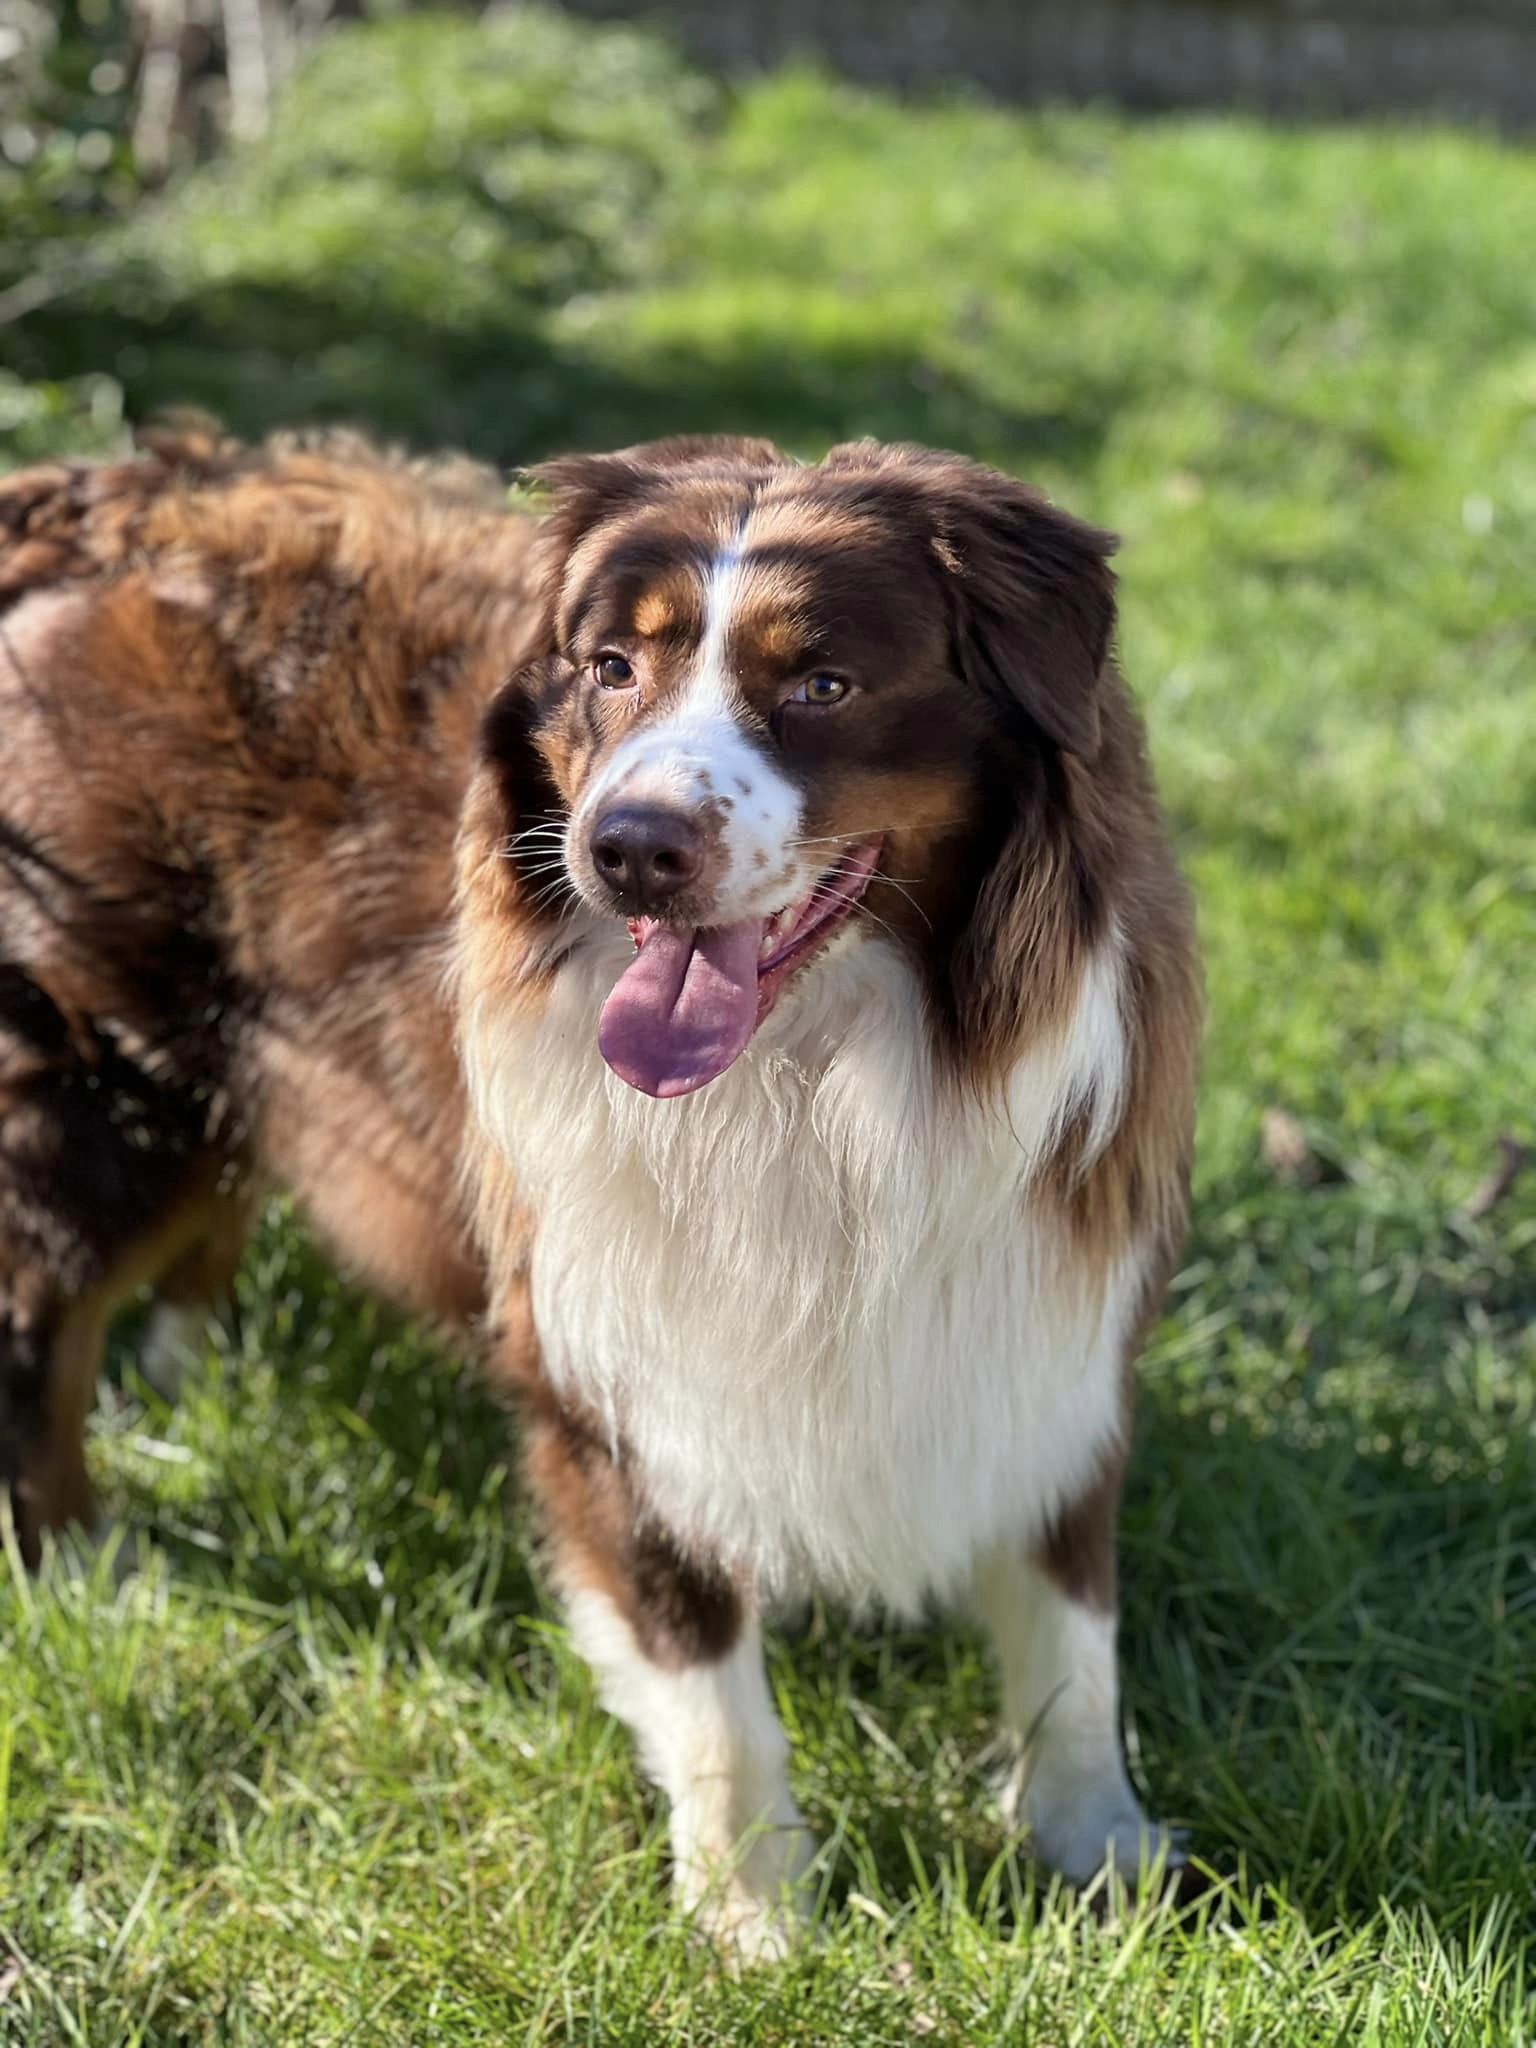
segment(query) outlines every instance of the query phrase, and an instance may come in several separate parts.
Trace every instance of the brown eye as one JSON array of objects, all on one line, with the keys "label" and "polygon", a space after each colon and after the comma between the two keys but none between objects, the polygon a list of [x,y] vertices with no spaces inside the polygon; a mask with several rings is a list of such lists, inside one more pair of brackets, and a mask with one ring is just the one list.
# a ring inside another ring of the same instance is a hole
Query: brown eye
[{"label": "brown eye", "polygon": [[836,704],[847,696],[851,686],[844,678],[830,673],[821,672],[811,676],[801,683],[788,700],[792,704],[824,707]]},{"label": "brown eye", "polygon": [[623,690],[632,687],[635,681],[635,672],[631,663],[619,653],[608,651],[597,656],[593,664],[592,671],[594,678],[600,687],[612,690]]}]

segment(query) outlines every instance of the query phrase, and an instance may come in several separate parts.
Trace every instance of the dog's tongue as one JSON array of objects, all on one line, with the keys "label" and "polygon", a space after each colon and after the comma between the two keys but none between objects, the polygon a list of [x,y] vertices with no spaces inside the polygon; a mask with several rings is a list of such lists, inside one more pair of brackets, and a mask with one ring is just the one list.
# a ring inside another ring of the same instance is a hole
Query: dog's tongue
[{"label": "dog's tongue", "polygon": [[716,928],[680,930],[654,924],[641,936],[639,953],[614,987],[602,1009],[598,1043],[605,1062],[628,1084],[654,1097],[669,1098],[693,1092],[721,1074],[743,1052],[756,1026],[758,1002],[757,966],[765,921],[756,919]]}]

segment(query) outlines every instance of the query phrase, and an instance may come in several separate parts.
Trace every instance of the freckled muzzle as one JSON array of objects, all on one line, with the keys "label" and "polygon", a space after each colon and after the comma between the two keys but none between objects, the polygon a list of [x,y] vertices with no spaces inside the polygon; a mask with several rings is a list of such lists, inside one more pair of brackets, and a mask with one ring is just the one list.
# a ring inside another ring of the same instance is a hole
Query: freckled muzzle
[{"label": "freckled muzzle", "polygon": [[738,720],[722,708],[706,714],[691,706],[683,713],[640,725],[600,765],[577,807],[566,847],[573,880],[592,907],[630,917],[663,916],[696,924],[723,924],[769,914],[799,892],[797,844],[801,829],[801,795]]},{"label": "freckled muzzle", "polygon": [[604,1004],[598,1032],[601,1054],[623,1081],[662,1100],[691,1093],[723,1073],[742,1053],[788,981],[826,944],[851,911],[875,871],[880,841],[853,848],[824,873],[807,872],[798,845],[802,824],[800,795],[734,718],[718,716],[665,721],[634,735],[617,750],[579,810],[567,843],[572,876],[590,904],[626,918],[637,952]]}]

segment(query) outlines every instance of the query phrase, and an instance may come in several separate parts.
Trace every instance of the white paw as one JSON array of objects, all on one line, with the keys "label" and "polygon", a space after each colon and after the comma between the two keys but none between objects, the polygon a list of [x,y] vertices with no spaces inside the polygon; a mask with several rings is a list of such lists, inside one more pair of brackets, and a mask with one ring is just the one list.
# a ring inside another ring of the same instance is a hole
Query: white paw
[{"label": "white paw", "polygon": [[1027,1834],[1030,1851],[1036,1860],[1075,1887],[1083,1888],[1108,1871],[1132,1892],[1158,1893],[1188,1859],[1184,1839],[1178,1832],[1149,1821],[1122,1778],[1071,1797],[1031,1782],[1023,1765],[1003,1789],[1003,1808],[1009,1825]]},{"label": "white paw", "polygon": [[784,1961],[805,1937],[811,1902],[807,1873],[815,1853],[815,1841],[802,1827],[763,1828],[724,1862],[678,1869],[674,1878],[678,1902],[717,1949],[728,1967],[742,1968]]},{"label": "white paw", "polygon": [[792,1954],[804,1937],[808,1916],[791,1899],[767,1900],[732,1881],[712,1889],[691,1908],[692,1921],[716,1948],[727,1967],[741,1969],[782,1962]]},{"label": "white paw", "polygon": [[139,1348],[138,1367],[143,1378],[166,1402],[174,1404],[179,1398],[187,1372],[202,1362],[207,1351],[215,1320],[207,1308],[190,1309],[157,1302],[152,1312]]},{"label": "white paw", "polygon": [[1125,1884],[1132,1893],[1156,1897],[1166,1888],[1170,1877],[1187,1863],[1187,1842],[1181,1833],[1149,1820],[1138,1811],[1119,1822],[1108,1834],[1095,1871],[1108,1871]]}]

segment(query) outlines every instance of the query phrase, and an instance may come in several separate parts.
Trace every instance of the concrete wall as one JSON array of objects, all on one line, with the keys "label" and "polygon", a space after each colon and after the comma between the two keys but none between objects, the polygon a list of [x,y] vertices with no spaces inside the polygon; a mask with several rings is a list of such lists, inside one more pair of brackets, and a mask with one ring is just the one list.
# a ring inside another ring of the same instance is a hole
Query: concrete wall
[{"label": "concrete wall", "polygon": [[726,69],[765,66],[808,51],[847,75],[874,83],[917,86],[955,78],[974,80],[1001,97],[1019,100],[1102,98],[1137,107],[1250,107],[1277,114],[1435,114],[1522,127],[1536,126],[1536,0],[1199,0],[785,0],[567,0],[573,11],[595,16],[644,18],[666,24],[692,53]]}]

